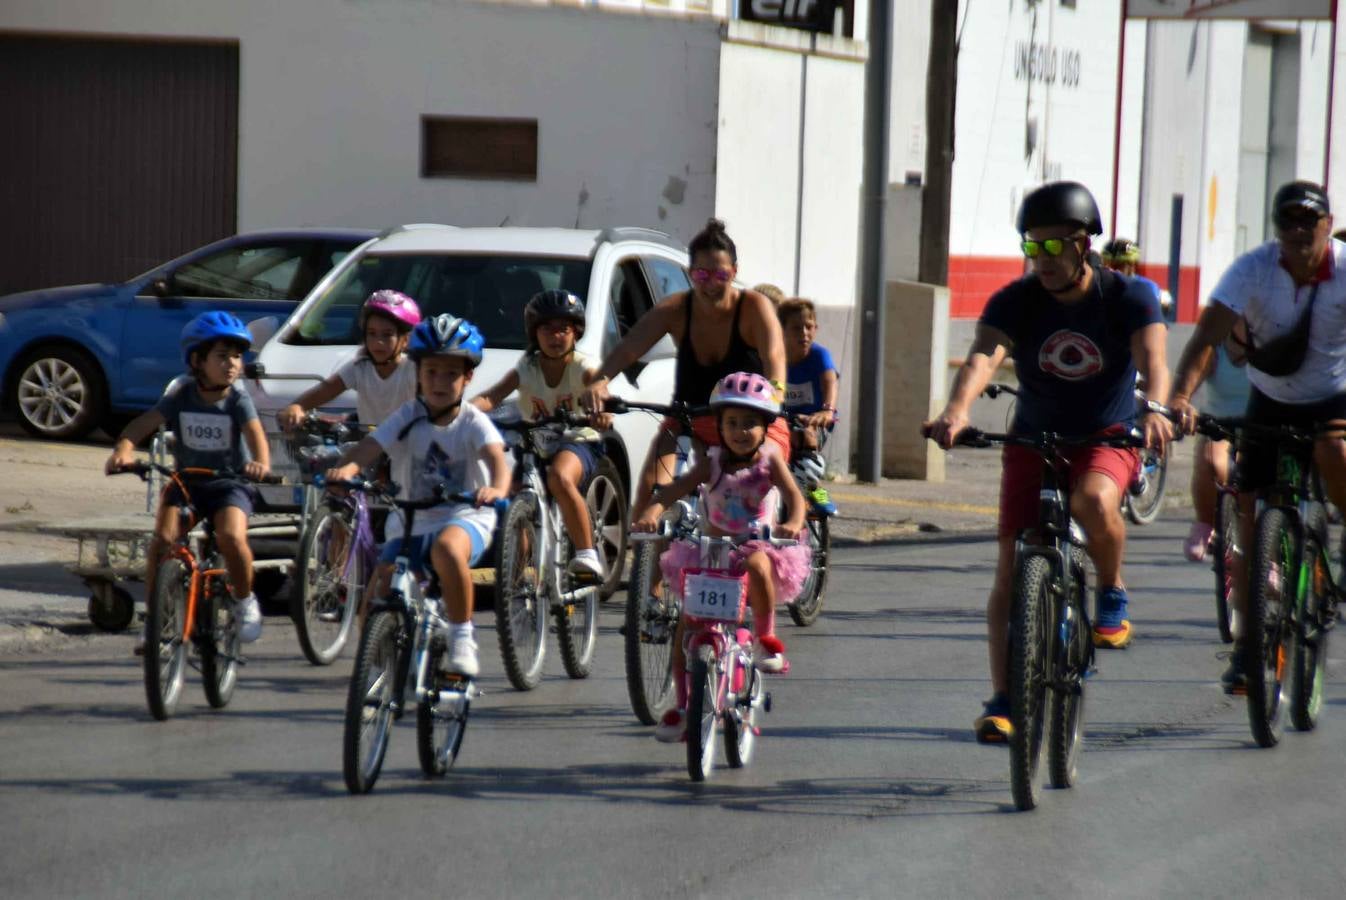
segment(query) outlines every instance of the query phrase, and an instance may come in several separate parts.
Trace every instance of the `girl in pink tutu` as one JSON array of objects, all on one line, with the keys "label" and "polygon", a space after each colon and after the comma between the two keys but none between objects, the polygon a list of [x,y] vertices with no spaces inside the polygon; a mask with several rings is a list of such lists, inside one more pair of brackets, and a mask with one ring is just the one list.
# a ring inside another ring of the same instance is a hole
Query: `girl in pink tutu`
[{"label": "girl in pink tutu", "polygon": [[[785,459],[774,443],[765,441],[768,426],[781,412],[776,390],[762,375],[740,372],[725,376],[712,391],[709,405],[716,415],[720,446],[709,448],[701,460],[683,477],[661,488],[653,501],[637,515],[633,531],[655,531],[666,505],[700,487],[705,513],[702,526],[709,535],[742,539],[732,556],[734,570],[747,573],[758,669],[780,673],[785,667],[784,645],[774,633],[776,599],[793,600],[809,571],[810,551],[805,544],[778,546],[751,536],[760,525],[772,525],[773,537],[796,538],[804,527],[805,505]],[[681,739],[685,730],[686,687],[681,622],[673,643],[673,671],[679,707],[666,713],[655,732],[658,739],[671,742]],[[675,541],[660,559],[665,586],[679,585],[681,570],[701,566],[699,547],[688,542]],[[785,521],[774,525],[777,492],[785,501],[789,513]]]}]

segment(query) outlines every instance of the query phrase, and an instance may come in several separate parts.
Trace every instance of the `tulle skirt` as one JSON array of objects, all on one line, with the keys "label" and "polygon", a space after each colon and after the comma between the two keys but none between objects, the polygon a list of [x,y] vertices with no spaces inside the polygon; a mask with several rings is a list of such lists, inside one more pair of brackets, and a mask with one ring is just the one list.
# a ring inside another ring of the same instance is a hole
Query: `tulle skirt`
[{"label": "tulle skirt", "polygon": [[[741,574],[744,570],[743,561],[757,551],[765,552],[772,563],[773,579],[777,603],[793,603],[810,571],[811,551],[807,544],[801,543],[779,546],[760,540],[749,540],[738,546],[733,552],[731,558],[731,570]],[[681,586],[680,574],[683,569],[700,567],[700,550],[695,544],[685,541],[675,541],[661,554],[660,565],[665,583],[677,589]]]}]

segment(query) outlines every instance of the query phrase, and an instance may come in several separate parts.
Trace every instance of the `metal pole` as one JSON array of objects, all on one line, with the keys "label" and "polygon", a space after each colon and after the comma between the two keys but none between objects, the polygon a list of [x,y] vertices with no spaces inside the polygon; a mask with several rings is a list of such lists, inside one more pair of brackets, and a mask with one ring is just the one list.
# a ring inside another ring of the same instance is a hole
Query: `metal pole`
[{"label": "metal pole", "polygon": [[1333,108],[1335,93],[1335,64],[1337,52],[1337,36],[1338,0],[1332,0],[1331,8],[1329,71],[1329,86],[1327,104],[1327,123],[1325,145],[1325,159],[1323,185],[1325,191],[1329,186],[1331,171],[1332,134],[1333,122]]},{"label": "metal pole", "polygon": [[856,410],[857,424],[857,476],[861,481],[876,482],[881,478],[883,419],[883,304],[885,285],[884,265],[886,196],[888,188],[888,162],[889,100],[891,80],[891,0],[869,0],[869,55],[866,67],[863,200],[860,275],[860,362]]},{"label": "metal pole", "polygon": [[[1117,78],[1114,117],[1114,137],[1110,225],[1109,238],[1115,238],[1117,233],[1121,144],[1124,78],[1125,42],[1127,15],[1127,1],[1123,0],[1120,12],[1120,26],[1118,48]],[[1139,243],[1140,237],[1138,233],[1136,239]]]}]

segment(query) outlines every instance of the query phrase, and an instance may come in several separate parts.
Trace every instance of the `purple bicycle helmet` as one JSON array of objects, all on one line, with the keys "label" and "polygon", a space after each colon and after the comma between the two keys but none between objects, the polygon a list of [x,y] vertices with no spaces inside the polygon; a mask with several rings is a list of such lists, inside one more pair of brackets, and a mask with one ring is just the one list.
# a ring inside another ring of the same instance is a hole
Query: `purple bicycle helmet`
[{"label": "purple bicycle helmet", "polygon": [[378,313],[392,320],[400,333],[409,333],[421,320],[421,313],[415,300],[403,293],[395,290],[385,289],[373,292],[364,303],[359,316],[359,330],[363,333],[368,313]]},{"label": "purple bicycle helmet", "polygon": [[744,372],[737,372],[727,375],[718,382],[712,391],[709,400],[710,408],[718,410],[724,407],[733,406],[754,409],[766,415],[768,423],[775,419],[780,413],[780,405],[775,389],[765,377],[759,374]]}]

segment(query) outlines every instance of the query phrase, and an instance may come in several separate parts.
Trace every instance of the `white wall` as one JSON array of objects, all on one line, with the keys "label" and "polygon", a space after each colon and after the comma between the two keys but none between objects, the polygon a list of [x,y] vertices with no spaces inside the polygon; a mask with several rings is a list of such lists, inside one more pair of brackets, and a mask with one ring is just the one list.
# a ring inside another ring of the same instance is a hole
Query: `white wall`
[{"label": "white wall", "polygon": [[[1013,255],[1014,216],[1024,191],[1046,180],[1068,179],[1081,181],[1095,191],[1105,222],[1109,219],[1120,16],[1118,0],[1094,0],[1073,10],[1051,2],[1031,6],[1022,0],[973,6],[965,19],[960,53],[950,249],[952,255]],[[1043,51],[1034,63],[1047,62],[1042,68],[1025,67],[1021,53],[1033,46]],[[1036,143],[1030,153],[1026,147],[1026,121],[1037,120]]]},{"label": "white wall", "polygon": [[[565,226],[647,225],[687,238],[704,222],[714,206],[719,26],[714,20],[442,0],[433,4],[385,0],[289,0],[281,5],[259,0],[120,0],[115,5],[97,0],[7,0],[0,8],[0,29],[237,39],[240,45],[239,228],[246,229],[285,224],[382,225],[404,221]],[[539,172],[537,183],[419,178],[421,114],[538,118]]]},{"label": "white wall", "polygon": [[1148,30],[1144,21],[1130,20],[1125,25],[1125,45],[1123,50],[1121,132],[1119,147],[1116,223],[1115,229],[1110,228],[1107,237],[1117,235],[1133,237],[1139,234],[1140,199],[1143,188],[1142,162],[1146,84],[1146,54]]},{"label": "white wall", "polygon": [[[1216,21],[1210,23],[1206,99],[1203,122],[1204,153],[1200,196],[1196,207],[1197,230],[1194,260],[1201,268],[1198,303],[1204,304],[1222,273],[1240,252],[1237,243],[1237,190],[1240,171],[1239,141],[1244,68],[1242,56],[1248,27],[1242,21]],[[1161,260],[1168,256],[1165,245],[1150,257]]]},{"label": "white wall", "polygon": [[1329,81],[1331,23],[1326,21],[1306,21],[1299,23],[1300,45],[1300,69],[1298,135],[1296,162],[1296,177],[1322,183],[1326,174],[1325,142]]}]

